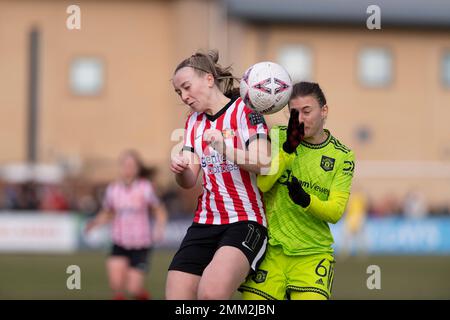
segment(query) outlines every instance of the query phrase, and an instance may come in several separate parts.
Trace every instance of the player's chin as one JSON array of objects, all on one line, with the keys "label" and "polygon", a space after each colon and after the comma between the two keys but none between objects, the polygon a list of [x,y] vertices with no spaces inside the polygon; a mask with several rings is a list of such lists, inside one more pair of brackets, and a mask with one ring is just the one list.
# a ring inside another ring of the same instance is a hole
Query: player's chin
[{"label": "player's chin", "polygon": [[195,102],[189,105],[188,106],[190,110],[190,111],[195,112],[202,112],[202,109],[199,103],[197,102]]}]

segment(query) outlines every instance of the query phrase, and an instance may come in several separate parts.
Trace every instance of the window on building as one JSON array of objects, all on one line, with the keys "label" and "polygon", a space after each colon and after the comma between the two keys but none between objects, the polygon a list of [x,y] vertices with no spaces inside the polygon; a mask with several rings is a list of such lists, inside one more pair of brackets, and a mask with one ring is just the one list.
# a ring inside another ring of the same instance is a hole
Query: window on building
[{"label": "window on building", "polygon": [[278,63],[284,67],[288,71],[292,78],[293,82],[306,81],[311,81],[313,77],[313,69],[312,65],[313,61],[311,49],[305,46],[301,45],[292,45],[283,47],[279,50]]},{"label": "window on building", "polygon": [[364,86],[369,87],[385,87],[389,85],[392,81],[392,55],[390,51],[386,49],[382,48],[364,48],[360,53],[358,59],[358,70],[359,80]]},{"label": "window on building", "polygon": [[365,125],[360,125],[362,126],[357,127],[355,131],[355,135],[358,142],[362,144],[364,144],[369,143],[372,139],[373,134],[371,128]]},{"label": "window on building", "polygon": [[450,50],[449,50],[445,52],[442,61],[442,80],[445,87],[450,88]]},{"label": "window on building", "polygon": [[72,92],[77,95],[86,96],[98,95],[102,91],[104,84],[104,67],[103,62],[100,58],[84,57],[82,58],[77,58],[73,60],[70,66],[70,87]]}]

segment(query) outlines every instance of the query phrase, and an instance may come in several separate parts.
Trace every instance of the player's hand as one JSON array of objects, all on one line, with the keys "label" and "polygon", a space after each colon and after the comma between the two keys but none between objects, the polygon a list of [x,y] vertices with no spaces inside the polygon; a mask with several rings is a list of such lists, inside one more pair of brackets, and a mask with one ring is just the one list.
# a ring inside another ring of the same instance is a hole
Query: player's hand
[{"label": "player's hand", "polygon": [[170,168],[173,173],[179,174],[185,171],[189,166],[189,160],[182,154],[177,154],[172,156]]},{"label": "player's hand", "polygon": [[290,116],[287,131],[287,138],[283,145],[283,149],[285,152],[290,154],[293,153],[304,138],[304,123],[299,123],[299,112],[295,109],[291,109]]},{"label": "player's hand", "polygon": [[301,184],[295,176],[292,176],[292,178],[290,182],[288,180],[287,186],[289,191],[289,195],[292,201],[297,204],[305,208],[309,206],[311,200],[310,196],[307,192],[306,193],[301,185]]},{"label": "player's hand", "polygon": [[224,154],[225,148],[224,138],[223,137],[222,132],[216,129],[209,129],[204,132],[204,133],[203,137],[204,141],[208,144],[220,154]]}]

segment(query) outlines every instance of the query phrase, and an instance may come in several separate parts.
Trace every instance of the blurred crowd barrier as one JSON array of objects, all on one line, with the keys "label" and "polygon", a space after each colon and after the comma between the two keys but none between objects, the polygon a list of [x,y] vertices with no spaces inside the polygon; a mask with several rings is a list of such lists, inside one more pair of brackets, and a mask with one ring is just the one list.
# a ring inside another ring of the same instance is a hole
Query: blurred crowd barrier
[{"label": "blurred crowd barrier", "polygon": [[332,233],[335,239],[335,249],[338,254],[386,254],[399,255],[403,254],[412,255],[450,255],[450,217],[427,217],[420,219],[414,219],[403,217],[391,217],[382,219],[376,218],[369,218],[356,230],[349,228],[344,220],[334,225],[330,225]]},{"label": "blurred crowd barrier", "polygon": [[[38,213],[31,211],[0,211],[0,252],[45,253],[69,253],[81,250],[99,250],[109,248],[111,242],[110,235],[110,226],[108,225],[93,230],[88,233],[85,232],[85,227],[90,217],[68,212],[61,214],[50,211],[46,211]],[[182,219],[171,219],[167,226],[164,240],[155,246],[162,248],[171,248],[175,249],[181,241],[187,229],[191,223],[191,219],[186,218]]]},{"label": "blurred crowd barrier", "polygon": [[[402,217],[392,217],[383,219],[375,218],[369,218],[364,221],[357,230],[349,229],[344,219],[331,227],[335,240],[334,246],[337,254],[360,254],[375,255],[379,254],[408,255],[450,255],[450,217],[428,217],[420,219],[413,219]],[[110,233],[109,226],[102,227],[86,234],[84,230],[89,217],[66,212],[62,215],[47,211],[39,214],[32,212],[25,212],[1,211],[0,216],[0,252],[45,253],[69,253],[80,250],[106,250],[110,245]],[[165,238],[157,247],[167,249],[176,249],[181,241],[192,220],[186,217],[169,220],[167,227]]]}]

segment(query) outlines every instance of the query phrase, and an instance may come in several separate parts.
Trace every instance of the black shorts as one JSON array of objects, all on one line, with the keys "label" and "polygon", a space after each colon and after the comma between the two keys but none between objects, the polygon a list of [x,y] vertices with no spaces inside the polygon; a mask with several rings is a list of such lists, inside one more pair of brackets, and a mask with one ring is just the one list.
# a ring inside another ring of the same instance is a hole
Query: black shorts
[{"label": "black shorts", "polygon": [[127,249],[117,244],[113,244],[110,256],[120,256],[125,257],[128,259],[130,267],[138,269],[144,272],[148,271],[149,259],[149,254],[152,248],[131,249]]},{"label": "black shorts", "polygon": [[202,276],[204,270],[211,261],[216,251],[223,246],[232,246],[237,248],[243,252],[248,260],[252,270],[256,270],[258,265],[263,259],[267,244],[267,230],[264,226],[252,221],[243,221],[224,225],[209,225],[194,223],[188,229],[179,249],[175,255],[169,267],[169,270],[176,270]]}]

